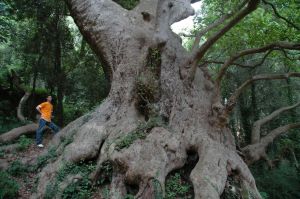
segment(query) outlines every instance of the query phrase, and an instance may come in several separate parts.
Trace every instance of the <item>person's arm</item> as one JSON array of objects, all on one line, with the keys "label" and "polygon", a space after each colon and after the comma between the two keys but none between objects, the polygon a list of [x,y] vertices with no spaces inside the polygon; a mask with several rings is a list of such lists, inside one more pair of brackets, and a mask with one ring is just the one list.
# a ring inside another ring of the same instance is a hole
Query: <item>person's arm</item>
[{"label": "person's arm", "polygon": [[42,103],[40,104],[36,107],[36,109],[40,114],[42,114],[41,111],[41,110],[44,105],[44,103]]},{"label": "person's arm", "polygon": [[41,115],[41,106],[39,104],[36,108],[36,109]]}]

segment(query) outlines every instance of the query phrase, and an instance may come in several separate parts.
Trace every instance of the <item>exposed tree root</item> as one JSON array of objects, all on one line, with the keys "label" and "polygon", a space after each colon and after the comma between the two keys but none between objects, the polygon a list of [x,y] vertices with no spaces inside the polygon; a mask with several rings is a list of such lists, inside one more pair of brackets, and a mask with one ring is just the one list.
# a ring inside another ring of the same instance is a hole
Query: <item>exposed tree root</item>
[{"label": "exposed tree root", "polygon": [[[130,145],[120,150],[116,150],[116,143],[125,137],[126,133],[121,137],[114,134],[111,130],[112,122],[110,121],[97,123],[95,119],[91,119],[85,123],[81,117],[77,122],[68,127],[67,131],[63,130],[61,134],[54,139],[52,143],[56,143],[57,148],[57,152],[63,151],[56,161],[48,164],[39,175],[39,183],[36,195],[32,195],[32,198],[41,198],[45,193],[48,182],[53,180],[62,166],[69,163],[75,163],[83,160],[98,159],[96,168],[90,176],[91,181],[97,181],[101,173],[102,164],[108,160],[113,166],[113,177],[112,175],[110,198],[117,199],[124,196],[128,193],[128,186],[133,186],[138,187],[138,192],[134,194],[136,198],[153,198],[157,190],[154,190],[153,183],[158,183],[160,188],[159,191],[163,197],[165,193],[165,180],[167,176],[171,171],[182,168],[186,164],[187,158],[187,153],[190,149],[190,145],[187,145],[185,139],[189,136],[176,133],[172,133],[167,129],[160,127],[153,128],[144,139],[137,139]],[[254,180],[247,166],[235,152],[225,147],[218,142],[200,136],[196,134],[197,139],[192,143],[197,143],[197,147],[193,147],[199,155],[199,160],[195,167],[191,172],[190,176],[194,189],[195,198],[204,199],[218,199],[223,192],[226,183],[227,177],[233,170],[237,171],[246,187],[254,193],[257,192]],[[63,137],[76,135],[74,140],[68,145],[64,146]],[[128,124],[123,123],[123,127],[129,130],[136,125]],[[71,126],[77,123],[77,129]],[[260,198],[258,193],[255,198]]]},{"label": "exposed tree root", "polygon": [[22,135],[24,135],[31,134],[37,130],[38,126],[37,124],[33,123],[29,124],[27,124],[27,125],[15,128],[1,135],[0,136],[0,141],[1,143],[6,142],[12,141],[16,139]]},{"label": "exposed tree root", "polygon": [[0,147],[0,151],[8,153],[15,151],[19,146],[19,144],[13,144],[9,145],[5,145]]}]

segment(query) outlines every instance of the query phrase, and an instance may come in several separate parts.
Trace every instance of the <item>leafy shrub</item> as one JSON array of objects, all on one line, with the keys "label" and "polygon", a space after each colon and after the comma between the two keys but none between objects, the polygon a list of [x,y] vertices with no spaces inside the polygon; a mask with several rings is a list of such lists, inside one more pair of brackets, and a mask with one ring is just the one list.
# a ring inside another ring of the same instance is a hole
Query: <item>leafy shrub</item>
[{"label": "leafy shrub", "polygon": [[33,168],[33,169],[37,169],[46,165],[47,162],[53,160],[57,157],[56,150],[56,149],[52,147],[52,148],[49,149],[47,154],[43,155],[44,156],[40,156],[37,158],[37,162],[36,164]]},{"label": "leafy shrub", "polygon": [[270,170],[266,168],[257,168],[253,172],[256,180],[257,186],[259,190],[265,193],[264,196],[268,196],[268,198],[277,199],[291,199],[300,198],[300,175],[296,168],[288,161],[282,161],[279,166]]},{"label": "leafy shrub", "polygon": [[260,194],[262,198],[263,199],[269,199],[269,197],[267,193],[265,192],[260,192]]},{"label": "leafy shrub", "polygon": [[24,175],[27,171],[28,173],[28,167],[20,162],[21,161],[17,160],[13,162],[12,163],[8,169],[8,173],[14,176],[19,176]]},{"label": "leafy shrub", "polygon": [[18,150],[22,151],[28,148],[32,143],[32,139],[28,138],[24,135],[20,136],[20,137],[18,141]]},{"label": "leafy shrub", "polygon": [[64,106],[64,120],[66,124],[71,123],[69,122],[73,121],[89,111],[90,108],[87,103],[83,101],[84,102],[80,102],[69,104],[65,103]]},{"label": "leafy shrub", "polygon": [[[93,190],[93,188],[92,184],[88,178],[90,172],[91,173],[95,168],[95,164],[92,162],[86,163],[82,162],[78,164],[73,164],[69,163],[65,164],[59,171],[57,174],[55,181],[52,182],[47,185],[46,191],[45,198],[54,198],[57,194],[61,194],[61,197],[65,199],[73,198],[76,199],[81,199],[90,198]],[[64,181],[69,174],[80,174],[84,177],[80,180],[67,186],[66,189],[61,192],[61,190],[59,190],[59,184]]]},{"label": "leafy shrub", "polygon": [[105,199],[109,199],[110,193],[110,191],[108,187],[105,187],[102,191],[102,197]]},{"label": "leafy shrub", "polygon": [[99,185],[103,185],[108,182],[109,183],[111,182],[112,178],[112,174],[113,170],[112,165],[109,161],[105,161],[107,162],[102,163],[100,170],[100,175],[98,181],[97,179],[97,184]]},{"label": "leafy shrub", "polygon": [[0,199],[4,199],[17,198],[17,194],[18,192],[19,186],[17,182],[11,178],[7,172],[0,171]]},{"label": "leafy shrub", "polygon": [[124,148],[128,148],[135,140],[140,139],[145,139],[147,135],[151,130],[152,128],[157,127],[161,127],[166,125],[161,117],[151,117],[147,122],[143,122],[139,124],[137,128],[133,131],[129,133],[116,143],[116,150],[120,150]]},{"label": "leafy shrub", "polygon": [[188,194],[190,191],[192,187],[186,181],[182,180],[182,178],[179,172],[177,172],[173,175],[172,175],[167,179],[166,184],[166,199],[173,199],[180,198],[185,199],[192,198],[192,196]]},{"label": "leafy shrub", "polygon": [[134,199],[134,196],[130,194],[126,194],[124,198],[125,199]]},{"label": "leafy shrub", "polygon": [[[0,134],[7,132],[12,129],[23,125],[23,123],[17,120],[15,116],[13,117],[6,117],[0,116]],[[4,107],[10,106],[8,105],[4,105]],[[0,106],[2,106],[1,103]],[[1,112],[0,114],[1,116]]]},{"label": "leafy shrub", "polygon": [[62,197],[64,199],[87,199],[91,197],[92,193],[92,184],[88,178],[88,176],[84,176],[84,178],[77,182],[69,185],[63,192]]},{"label": "leafy shrub", "polygon": [[44,198],[46,199],[50,199],[55,198],[55,194],[57,193],[57,184],[50,183],[46,186],[46,190]]}]

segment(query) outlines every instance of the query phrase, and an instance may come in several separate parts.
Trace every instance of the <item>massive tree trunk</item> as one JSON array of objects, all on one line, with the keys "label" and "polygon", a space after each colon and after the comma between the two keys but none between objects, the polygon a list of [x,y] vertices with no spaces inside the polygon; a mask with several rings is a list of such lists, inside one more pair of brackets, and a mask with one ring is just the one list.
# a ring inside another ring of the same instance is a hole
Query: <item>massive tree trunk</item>
[{"label": "massive tree trunk", "polygon": [[[182,47],[180,38],[170,30],[170,25],[195,13],[187,0],[143,0],[131,11],[127,11],[114,2],[107,0],[67,0],[68,5],[78,27],[93,49],[105,62],[106,70],[110,72],[112,82],[109,95],[103,103],[92,112],[72,122],[59,133],[52,142],[50,146],[56,146],[58,157],[54,162],[48,164],[39,174],[39,182],[36,194],[31,198],[40,198],[44,196],[48,184],[55,179],[57,173],[63,164],[70,162],[74,163],[84,160],[97,159],[97,167],[90,177],[94,181],[100,176],[102,163],[109,161],[113,166],[113,172],[110,198],[122,198],[127,194],[126,185],[135,185],[139,187],[136,198],[155,198],[152,182],[156,181],[160,183],[160,192],[164,194],[165,180],[168,174],[173,170],[182,168],[186,164],[189,150],[199,155],[199,160],[189,175],[194,189],[194,197],[198,199],[218,199],[223,192],[228,175],[237,177],[242,186],[255,198],[260,198],[254,179],[246,164],[237,153],[234,138],[223,117],[218,117],[223,113],[216,104],[221,104],[217,89],[206,71],[194,66],[195,62],[190,58],[200,58],[204,52],[213,43],[208,43],[202,52],[191,55]],[[67,138],[72,138],[73,142],[64,147],[63,141]],[[123,141],[131,137],[133,142],[125,145]],[[135,134],[144,134],[134,141]],[[248,8],[254,7],[251,0]]]}]

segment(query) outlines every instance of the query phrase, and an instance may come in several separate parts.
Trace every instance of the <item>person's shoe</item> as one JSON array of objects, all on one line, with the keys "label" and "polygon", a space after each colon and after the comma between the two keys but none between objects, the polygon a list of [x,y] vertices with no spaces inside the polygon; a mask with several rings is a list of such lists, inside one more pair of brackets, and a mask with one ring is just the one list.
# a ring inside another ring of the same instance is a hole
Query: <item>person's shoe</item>
[{"label": "person's shoe", "polygon": [[39,148],[43,148],[45,146],[43,144],[39,144],[37,145]]}]

